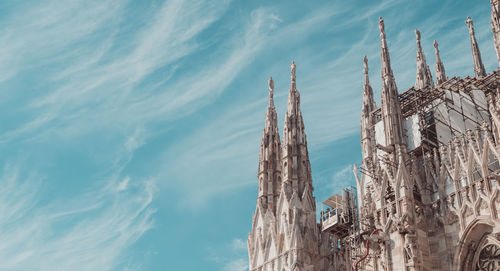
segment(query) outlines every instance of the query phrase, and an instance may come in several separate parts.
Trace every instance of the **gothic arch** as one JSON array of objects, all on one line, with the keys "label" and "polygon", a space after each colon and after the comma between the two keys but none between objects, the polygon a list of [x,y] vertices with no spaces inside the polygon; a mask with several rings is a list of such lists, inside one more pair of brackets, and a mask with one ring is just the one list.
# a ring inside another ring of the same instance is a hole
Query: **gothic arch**
[{"label": "gothic arch", "polygon": [[473,267],[478,271],[495,271],[500,269],[500,241],[492,236],[490,235],[482,240],[478,247],[473,260]]},{"label": "gothic arch", "polygon": [[477,253],[479,253],[482,251],[477,251],[479,247],[489,235],[494,231],[495,223],[488,218],[483,216],[475,219],[468,225],[464,231],[460,240],[457,247],[454,258],[454,263],[455,269],[453,270],[462,271],[475,270],[474,268],[478,257]]}]

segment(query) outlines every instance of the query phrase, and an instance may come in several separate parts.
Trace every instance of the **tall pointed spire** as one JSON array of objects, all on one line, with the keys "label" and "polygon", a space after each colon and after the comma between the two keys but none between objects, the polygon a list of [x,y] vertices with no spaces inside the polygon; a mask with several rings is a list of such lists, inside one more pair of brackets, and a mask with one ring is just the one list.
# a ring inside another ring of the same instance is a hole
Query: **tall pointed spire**
[{"label": "tall pointed spire", "polygon": [[368,60],[365,55],[363,63],[364,65],[364,74],[363,99],[361,117],[361,141],[363,160],[367,158],[372,157],[373,152],[372,149],[373,148],[372,143],[373,136],[372,127],[373,125],[371,115],[372,111],[376,109],[376,106],[373,95],[373,90],[369,81],[368,70]]},{"label": "tall pointed spire", "polygon": [[[294,263],[305,270],[320,270],[321,256],[319,252],[320,234],[316,218],[316,207],[313,191],[309,160],[302,116],[300,109],[300,97],[295,84],[295,63],[291,64],[292,81],[288,99],[288,109],[285,115],[285,120],[282,149],[280,145],[277,123],[276,111],[274,107],[273,97],[274,83],[271,77],[269,81],[269,104],[266,116],[266,124],[263,135],[261,147],[258,178],[259,178],[259,195],[256,209],[252,222],[252,230],[248,236],[249,266],[249,271],[270,270],[294,270]],[[287,262],[283,262],[283,255],[287,255]]]},{"label": "tall pointed spire", "polygon": [[274,213],[276,206],[281,184],[280,176],[281,169],[280,165],[281,151],[281,147],[277,121],[277,115],[273,101],[274,83],[273,79],[269,78],[269,102],[266,114],[265,125],[262,138],[260,152],[259,166],[258,170],[259,188],[258,198],[263,207],[271,209]]},{"label": "tall pointed spire", "polygon": [[294,191],[301,195],[306,185],[312,186],[312,181],[310,169],[310,164],[308,156],[307,143],[302,114],[300,110],[300,95],[296,87],[296,66],[293,61],[291,65],[291,85],[288,98],[288,108],[285,115],[283,135],[282,160],[283,168],[283,184],[286,185],[287,193],[290,193]]},{"label": "tall pointed spire", "polygon": [[381,16],[379,22],[381,45],[382,80],[382,101],[381,105],[382,109],[382,118],[384,123],[385,141],[387,147],[393,147],[393,145],[401,145],[405,144],[403,133],[403,129],[401,109],[399,100],[397,87],[390,64],[390,58],[386,39],[384,22]]},{"label": "tall pointed spire", "polygon": [[387,42],[386,41],[385,28],[384,21],[382,17],[380,17],[379,20],[379,28],[381,32],[380,34],[381,44],[381,53],[382,75],[383,79],[387,77],[393,77],[393,75],[390,63],[390,58],[388,50]]},{"label": "tall pointed spire", "polygon": [[475,37],[473,22],[471,18],[472,17],[468,17],[466,21],[466,23],[468,27],[470,36],[472,53],[474,65],[474,70],[476,78],[477,77],[482,77],[486,76],[486,72],[483,63],[482,63],[480,51]]},{"label": "tall pointed spire", "polygon": [[492,29],[494,40],[495,49],[497,54],[498,65],[500,66],[500,0],[490,0],[490,3],[492,7],[491,15],[491,19]]},{"label": "tall pointed spire", "polygon": [[366,56],[365,56],[363,60],[364,70],[364,76],[363,97],[363,110],[362,114],[366,114],[374,110],[376,106],[375,103],[373,96],[373,91],[369,80],[368,69],[368,60]]},{"label": "tall pointed spire", "polygon": [[415,87],[418,89],[422,89],[426,87],[433,87],[434,84],[432,80],[432,76],[430,72],[430,70],[427,64],[426,63],[426,59],[421,46],[421,38],[420,31],[416,29],[415,30],[417,46],[417,54],[416,61],[417,65],[416,78]]},{"label": "tall pointed spire", "polygon": [[436,60],[436,84],[439,85],[445,81],[447,80],[447,79],[443,62],[441,61],[439,53],[438,43],[434,39],[434,44]]}]

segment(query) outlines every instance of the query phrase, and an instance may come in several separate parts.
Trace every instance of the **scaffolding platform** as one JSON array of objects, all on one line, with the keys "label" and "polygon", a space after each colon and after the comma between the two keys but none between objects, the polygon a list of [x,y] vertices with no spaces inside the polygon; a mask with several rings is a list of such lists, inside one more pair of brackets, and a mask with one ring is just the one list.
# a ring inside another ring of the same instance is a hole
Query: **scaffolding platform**
[{"label": "scaffolding platform", "polygon": [[326,209],[321,211],[321,221],[322,231],[334,236],[339,239],[346,237],[350,233],[356,220],[356,195],[351,191],[344,189],[342,195],[335,194],[323,202],[323,205],[329,206]]}]

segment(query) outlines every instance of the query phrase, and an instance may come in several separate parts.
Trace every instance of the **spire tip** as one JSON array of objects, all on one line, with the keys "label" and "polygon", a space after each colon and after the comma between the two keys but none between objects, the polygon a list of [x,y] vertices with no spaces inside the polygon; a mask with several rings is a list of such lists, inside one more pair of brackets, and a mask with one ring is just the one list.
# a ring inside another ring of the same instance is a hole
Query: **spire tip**
[{"label": "spire tip", "polygon": [[364,68],[364,73],[367,74],[368,72],[368,60],[367,56],[364,56],[363,62]]},{"label": "spire tip", "polygon": [[269,79],[269,88],[270,92],[273,92],[274,88],[274,82],[271,76]]},{"label": "spire tip", "polygon": [[383,33],[385,32],[384,21],[382,17],[379,17],[379,28],[382,33]]},{"label": "spire tip", "polygon": [[473,21],[470,16],[468,16],[466,21],[465,22],[467,25],[469,29],[469,31],[472,35],[474,32],[474,30]]}]

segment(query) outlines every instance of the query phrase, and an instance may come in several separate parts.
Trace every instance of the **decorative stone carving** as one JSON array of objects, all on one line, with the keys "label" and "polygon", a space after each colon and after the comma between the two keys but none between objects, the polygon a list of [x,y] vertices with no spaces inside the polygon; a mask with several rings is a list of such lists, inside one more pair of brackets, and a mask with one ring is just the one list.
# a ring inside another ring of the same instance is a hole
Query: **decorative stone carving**
[{"label": "decorative stone carving", "polygon": [[479,255],[479,257],[477,261],[476,268],[477,271],[496,271],[500,270],[500,247],[495,244],[488,244],[480,250]]},{"label": "decorative stone carving", "polygon": [[405,234],[404,235],[404,248],[406,259],[408,262],[409,263],[414,263],[414,260],[416,256],[416,235],[413,233],[409,232]]}]

